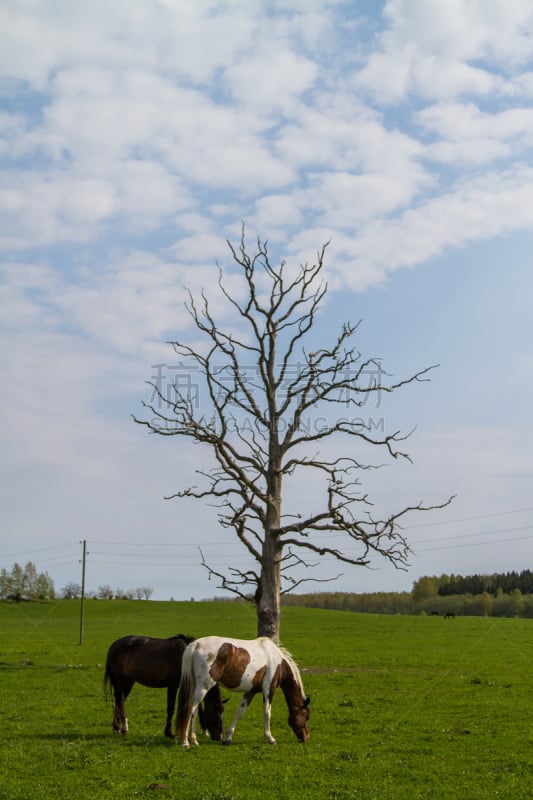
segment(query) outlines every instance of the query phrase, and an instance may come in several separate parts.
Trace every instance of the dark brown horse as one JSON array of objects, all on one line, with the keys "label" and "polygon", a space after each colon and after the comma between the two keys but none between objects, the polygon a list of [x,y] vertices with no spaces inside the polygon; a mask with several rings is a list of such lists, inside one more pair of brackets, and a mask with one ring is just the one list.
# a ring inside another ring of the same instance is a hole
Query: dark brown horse
[{"label": "dark brown horse", "polygon": [[[128,722],[125,712],[125,702],[135,682],[154,688],[167,688],[167,716],[165,730],[165,735],[173,737],[171,722],[175,707],[178,688],[180,684],[183,654],[187,645],[195,640],[191,637],[180,634],[166,639],[131,635],[116,640],[110,647],[107,654],[104,683],[107,690],[111,684],[115,702],[113,722],[113,729],[125,735],[128,730]],[[205,696],[203,707],[199,712],[200,724],[204,732],[208,732],[212,739],[220,741],[223,728],[223,705],[219,687],[215,686]]]}]

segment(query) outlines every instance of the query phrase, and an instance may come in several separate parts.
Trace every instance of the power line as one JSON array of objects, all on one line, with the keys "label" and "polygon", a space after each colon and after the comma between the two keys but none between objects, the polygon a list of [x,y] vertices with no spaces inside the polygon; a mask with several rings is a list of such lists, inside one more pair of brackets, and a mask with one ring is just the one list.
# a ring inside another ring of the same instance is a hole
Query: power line
[{"label": "power line", "polygon": [[425,553],[435,551],[453,549],[461,549],[471,547],[485,546],[489,545],[527,540],[533,538],[533,534],[528,536],[518,537],[497,540],[493,540],[489,542],[478,542],[468,543],[446,546],[432,547],[421,550],[420,553]]},{"label": "power line", "polygon": [[78,546],[78,542],[71,542],[63,544],[55,545],[51,545],[46,547],[36,548],[31,548],[31,550],[18,551],[10,553],[6,553],[0,554],[0,559],[12,557],[19,557],[25,555],[57,549],[62,549],[62,548]]},{"label": "power line", "polygon": [[423,527],[430,527],[453,524],[490,518],[512,514],[533,511],[533,506],[521,509],[516,509],[507,511],[497,512],[469,517],[459,518],[451,520],[447,520],[438,522],[423,523],[407,526],[403,530],[408,530]]},{"label": "power line", "polygon": [[[208,560],[213,566],[254,564],[253,556],[243,552],[240,543],[234,539],[230,540],[218,540],[203,542],[136,542],[91,540],[94,544],[121,548],[121,552],[91,549],[91,563],[95,565],[108,565],[107,561],[100,560],[94,556],[111,559],[113,564],[128,566],[139,566],[139,562],[133,559],[143,559],[144,563],[152,567],[189,567],[198,561],[198,554],[188,555],[183,552],[183,548],[210,547],[238,547],[241,552],[234,555],[227,554],[223,556],[214,554]],[[533,524],[508,528],[501,528],[489,531],[482,531],[430,538],[425,538],[413,543],[413,552],[418,555],[431,552],[525,541],[533,537],[530,535],[495,539],[489,538],[501,534],[510,534],[533,529]],[[499,517],[533,511],[532,507],[523,508],[406,527],[404,531],[416,528],[455,524]],[[43,553],[69,548],[79,548],[79,542],[70,542],[4,554],[0,554],[0,559]],[[66,553],[41,561],[39,566],[58,566],[69,563],[71,559]],[[318,538],[339,536],[339,532],[322,532]],[[418,545],[432,545],[438,542],[446,542],[447,544],[425,547],[418,550]],[[162,552],[166,548],[182,551],[174,554]],[[72,552],[72,560],[79,561],[79,554]],[[322,557],[321,561],[336,560],[332,557]],[[166,559],[163,564],[156,560],[162,557]],[[464,539],[475,539],[481,540],[465,542]],[[130,548],[135,548],[140,552],[131,552]],[[150,547],[151,553],[145,551]]]},{"label": "power line", "polygon": [[[91,540],[96,544],[124,547],[153,548],[163,547],[178,548],[186,548],[200,545],[205,547],[216,546],[240,546],[240,543],[234,540],[219,540],[214,541],[200,542],[169,542],[149,543],[118,541]],[[452,520],[403,527],[404,531],[422,527],[431,527],[492,518],[512,514],[533,511],[533,507],[460,518]],[[491,535],[495,533],[512,532],[532,527],[531,525],[516,528],[502,529],[495,531],[472,534],[465,533],[449,537],[439,537],[439,539],[429,539],[419,540],[419,543],[430,541],[437,541],[441,539],[447,539],[487,535]],[[321,537],[339,535],[338,531],[322,532]],[[105,552],[106,555],[123,555],[117,554]]]},{"label": "power line", "polygon": [[418,540],[417,544],[431,543],[439,541],[449,541],[455,539],[459,539],[490,536],[503,533],[512,533],[520,531],[533,529],[533,525],[528,525],[512,528],[507,528],[490,531],[485,531],[473,533],[466,533],[450,536],[442,536],[434,538]]}]

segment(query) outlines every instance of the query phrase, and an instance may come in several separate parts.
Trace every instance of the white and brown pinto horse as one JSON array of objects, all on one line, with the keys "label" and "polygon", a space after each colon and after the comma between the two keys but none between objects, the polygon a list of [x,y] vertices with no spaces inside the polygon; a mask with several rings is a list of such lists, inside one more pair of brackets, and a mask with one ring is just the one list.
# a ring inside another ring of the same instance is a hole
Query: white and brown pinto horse
[{"label": "white and brown pinto horse", "polygon": [[235,728],[256,693],[262,693],[264,705],[264,736],[271,745],[277,743],[270,732],[271,705],[275,690],[279,686],[283,691],[289,711],[289,724],[299,740],[305,742],[309,737],[308,721],[310,713],[309,706],[310,698],[306,696],[299,671],[291,656],[267,637],[250,640],[244,640],[212,636],[194,640],[186,649],[182,661],[182,675],[179,692],[176,733],[184,747],[188,747],[190,729],[192,743],[197,744],[194,725],[199,704],[210,689],[216,684],[237,692],[242,692],[243,696],[230,726],[223,737],[223,743],[230,744]]}]

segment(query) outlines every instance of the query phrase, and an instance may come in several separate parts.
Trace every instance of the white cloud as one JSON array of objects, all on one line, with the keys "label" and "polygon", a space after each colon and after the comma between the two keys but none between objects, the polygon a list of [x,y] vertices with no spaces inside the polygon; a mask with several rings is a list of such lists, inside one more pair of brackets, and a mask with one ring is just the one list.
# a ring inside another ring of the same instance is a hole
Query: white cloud
[{"label": "white cloud", "polygon": [[445,104],[441,103],[426,108],[417,115],[417,121],[423,130],[440,137],[426,147],[425,155],[433,160],[453,164],[462,164],[480,165],[499,159],[518,157],[526,153],[533,141],[533,111],[528,108],[510,109],[492,114],[482,111],[472,103],[464,104]]},{"label": "white cloud", "polygon": [[407,179],[403,182],[396,176],[387,173],[375,174],[364,173],[360,175],[344,172],[317,175],[313,187],[306,192],[307,206],[321,211],[322,224],[343,229],[358,229],[361,223],[389,213],[405,206],[414,194],[413,187]]},{"label": "white cloud", "polygon": [[375,221],[368,224],[357,237],[335,236],[336,252],[341,262],[344,255],[343,279],[354,288],[362,289],[381,281],[387,272],[403,267],[412,267],[423,263],[442,253],[447,248],[459,248],[469,243],[531,227],[530,210],[533,200],[533,171],[524,165],[499,173],[494,173],[460,183],[455,189],[407,210],[396,219]]},{"label": "white cloud", "polygon": [[127,64],[150,68],[157,64],[189,81],[206,82],[222,66],[226,66],[239,50],[250,47],[256,25],[257,4],[248,3],[246,11],[230,4],[221,9],[219,3],[207,2],[200,4],[139,1],[134,5],[121,1],[111,4],[98,0],[88,4],[73,3],[66,0],[51,3],[44,0],[34,3],[9,0],[2,7],[0,15],[0,69],[4,75],[27,81],[37,89],[43,89],[52,73],[66,64],[82,65],[93,62],[115,68]]},{"label": "white cloud", "polygon": [[533,111],[529,108],[523,108],[511,109],[492,114],[481,111],[473,103],[463,104],[439,104],[427,107],[417,115],[417,119],[424,128],[429,131],[436,131],[446,138],[459,140],[481,138],[488,136],[505,139],[510,138],[524,141],[530,145],[532,137]]},{"label": "white cloud", "polygon": [[226,70],[225,75],[233,95],[240,103],[250,106],[291,113],[295,102],[300,95],[312,86],[318,71],[318,66],[307,59],[298,56],[289,50],[281,50],[277,48],[275,60],[267,49],[254,54],[253,58],[241,61]]},{"label": "white cloud", "polygon": [[391,169],[396,172],[398,164],[404,164],[416,158],[420,151],[419,142],[397,129],[388,128],[382,115],[359,101],[352,94],[342,91],[333,95],[319,94],[314,105],[299,109],[297,117],[281,129],[276,139],[276,148],[281,156],[302,167],[312,166],[327,166],[338,169],[370,170]]},{"label": "white cloud", "polygon": [[[424,0],[389,0],[384,11],[389,24],[380,39],[380,48],[371,56],[355,82],[375,93],[381,99],[395,102],[410,94],[419,94],[423,97],[452,99],[463,94],[487,95],[491,93],[505,93],[508,80],[505,73],[512,66],[527,65],[533,51],[533,46],[529,33],[533,24],[533,10],[528,0],[517,0],[511,4],[503,3],[498,0],[438,0],[428,3]],[[488,64],[494,64],[502,71],[494,75]]]},{"label": "white cloud", "polygon": [[[62,525],[73,529],[83,507],[83,528],[124,525],[142,540],[150,521],[147,509],[195,468],[197,455],[181,449],[177,462],[128,424],[154,363],[172,363],[174,356],[166,338],[197,336],[183,305],[185,285],[198,297],[205,288],[215,317],[236,328],[236,318],[217,290],[219,260],[230,293],[242,293],[225,238],[238,243],[244,219],[251,248],[257,235],[270,241],[273,259],[287,258],[289,270],[315,258],[318,247],[333,238],[327,265],[332,313],[346,302],[350,291],[380,285],[386,297],[388,275],[396,271],[394,286],[402,288],[400,268],[418,266],[463,247],[506,237],[505,265],[522,232],[532,230],[533,174],[531,170],[533,74],[531,70],[533,10],[528,0],[391,0],[383,5],[305,0],[210,0],[200,3],[153,0],[77,3],[66,0],[5,0],[0,9],[0,86],[5,108],[0,114],[0,243],[6,255],[0,291],[3,331],[11,342],[3,352],[4,440],[10,496],[24,499],[29,474],[36,503],[12,509],[12,529],[18,533],[30,525],[52,534]],[[482,505],[487,486],[514,485],[509,465],[516,449],[523,475],[528,461],[513,432],[507,449],[504,432],[493,437],[495,474],[478,481],[481,455],[462,456],[461,482],[472,502]],[[434,486],[454,464],[445,445],[434,440],[423,455],[442,452],[443,473],[432,478],[433,467],[415,477],[417,485]],[[481,448],[482,440],[464,430],[448,447]],[[502,314],[501,333],[513,353],[513,318]],[[421,339],[410,307],[402,310],[413,342]],[[168,525],[171,513],[156,511],[154,524]],[[529,363],[527,343],[521,342],[523,364]],[[152,499],[138,512],[146,488]],[[372,308],[377,292],[363,297]]]},{"label": "white cloud", "polygon": [[0,218],[3,222],[0,240],[4,248],[22,249],[36,245],[67,241],[87,242],[101,235],[112,218],[121,217],[133,232],[156,227],[167,217],[186,205],[187,195],[176,178],[169,174],[159,163],[146,160],[101,164],[99,172],[81,174],[77,169],[44,173],[20,170],[1,173],[2,183],[0,190]]},{"label": "white cloud", "polygon": [[277,229],[286,225],[295,226],[301,224],[303,217],[302,201],[298,196],[286,193],[284,194],[278,194],[266,195],[259,199],[256,204],[256,212],[253,219],[256,225],[260,230],[269,231],[269,237],[271,238],[273,229]]}]

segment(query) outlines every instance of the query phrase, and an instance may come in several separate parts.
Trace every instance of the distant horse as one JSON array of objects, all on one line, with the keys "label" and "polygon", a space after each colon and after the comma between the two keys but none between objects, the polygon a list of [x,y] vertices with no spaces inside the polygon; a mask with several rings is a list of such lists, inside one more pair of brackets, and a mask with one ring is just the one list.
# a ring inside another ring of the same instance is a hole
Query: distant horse
[{"label": "distant horse", "polygon": [[456,615],[455,614],[454,612],[446,612],[444,615],[444,619],[454,619]]},{"label": "distant horse", "polygon": [[283,691],[289,711],[289,724],[299,740],[305,742],[309,737],[308,723],[310,698],[306,696],[299,671],[291,656],[268,638],[244,640],[210,636],[196,640],[188,646],[183,657],[176,723],[176,733],[184,747],[189,747],[189,731],[192,727],[191,738],[193,744],[198,744],[194,730],[194,723],[199,704],[209,689],[218,684],[228,689],[244,693],[233,720],[223,739],[224,744],[231,743],[236,726],[255,695],[263,693],[264,727],[264,736],[271,745],[276,743],[270,731],[271,706],[275,690],[279,686]]},{"label": "distant horse", "polygon": [[[107,654],[104,682],[106,688],[112,687],[115,701],[113,724],[113,729],[123,734],[128,733],[128,721],[125,714],[125,702],[135,682],[154,688],[167,688],[167,716],[165,730],[165,735],[172,737],[172,721],[182,669],[182,658],[186,648],[195,639],[181,634],[165,639],[141,636],[126,636],[115,641],[110,647]],[[206,694],[203,708],[199,709],[200,723],[204,732],[208,731],[213,740],[221,740],[223,728],[223,705],[218,685]]]}]

